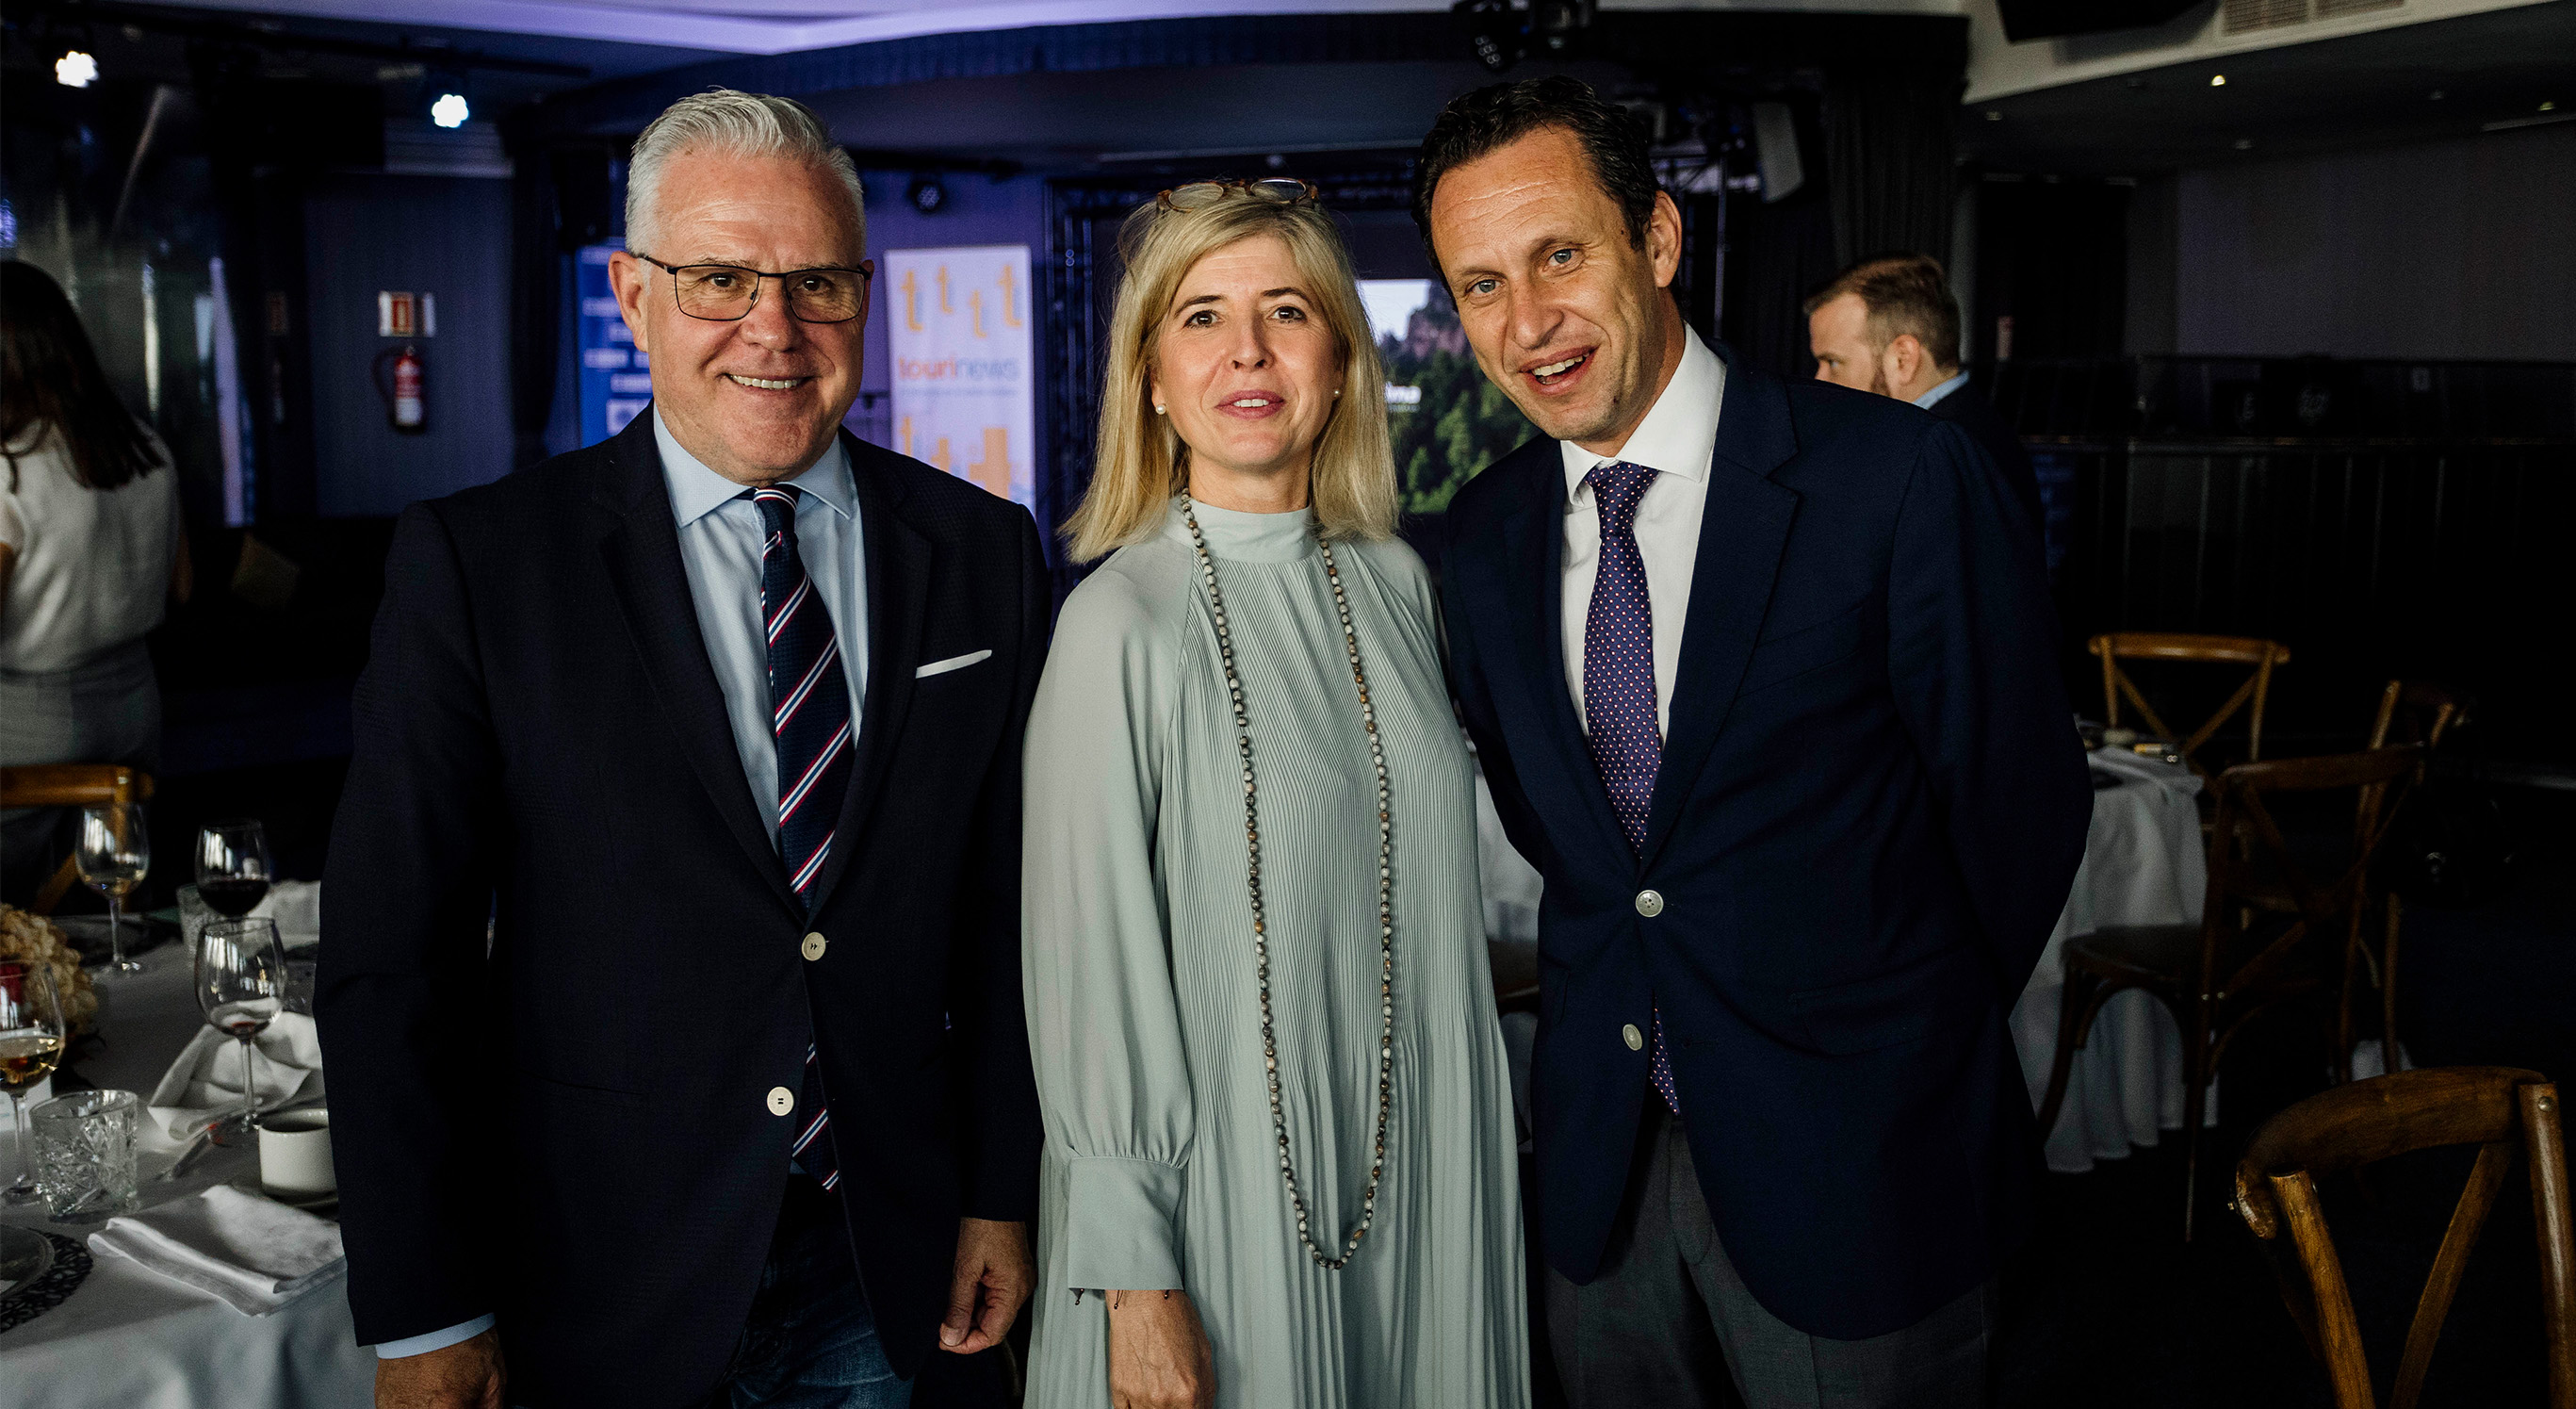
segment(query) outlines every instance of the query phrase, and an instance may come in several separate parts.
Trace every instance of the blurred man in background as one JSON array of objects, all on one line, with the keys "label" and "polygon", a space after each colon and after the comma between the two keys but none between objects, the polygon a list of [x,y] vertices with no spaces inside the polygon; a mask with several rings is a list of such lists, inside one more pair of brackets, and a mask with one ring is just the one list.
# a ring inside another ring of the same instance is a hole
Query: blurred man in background
[{"label": "blurred man in background", "polygon": [[2016,433],[1960,368],[1961,314],[1940,262],[1920,254],[1900,254],[1867,259],[1845,271],[1806,302],[1817,379],[1906,401],[1959,425],[1994,461],[2037,527],[2044,519],[2034,468]]}]

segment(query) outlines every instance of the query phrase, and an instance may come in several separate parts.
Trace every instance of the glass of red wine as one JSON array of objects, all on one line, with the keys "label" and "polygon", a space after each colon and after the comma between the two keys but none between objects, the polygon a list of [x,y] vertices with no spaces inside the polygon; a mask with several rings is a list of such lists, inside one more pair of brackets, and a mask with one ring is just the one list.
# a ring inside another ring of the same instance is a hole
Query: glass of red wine
[{"label": "glass of red wine", "polygon": [[267,894],[273,877],[270,854],[261,822],[246,819],[213,822],[202,828],[197,838],[196,877],[200,896],[210,909],[227,918],[245,917]]},{"label": "glass of red wine", "polygon": [[272,919],[258,918],[212,918],[202,929],[194,958],[194,994],[208,1024],[241,1044],[243,1102],[225,1111],[217,1122],[216,1144],[232,1144],[261,1109],[253,1066],[253,1043],[284,1008],[288,985],[285,955]]}]

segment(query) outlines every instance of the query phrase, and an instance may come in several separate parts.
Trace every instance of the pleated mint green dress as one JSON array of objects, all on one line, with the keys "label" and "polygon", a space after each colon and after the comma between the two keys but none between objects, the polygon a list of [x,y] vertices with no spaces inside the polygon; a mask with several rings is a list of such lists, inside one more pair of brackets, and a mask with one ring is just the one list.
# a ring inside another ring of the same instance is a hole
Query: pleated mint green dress
[{"label": "pleated mint green dress", "polygon": [[[1280,1172],[1263,1064],[1239,759],[1212,613],[1177,509],[1158,538],[1118,551],[1070,597],[1059,623],[1027,737],[1024,905],[1026,1007],[1045,1124],[1039,1280],[1028,1403],[1036,1409],[1097,1409],[1108,1400],[1106,1288],[1186,1288],[1209,1331],[1219,1405],[1316,1409],[1515,1409],[1528,1403],[1528,1350],[1514,1118],[1481,928],[1472,773],[1444,685],[1431,586],[1419,558],[1399,542],[1334,545],[1384,742],[1394,818],[1395,1034],[1387,1157],[1373,1228],[1345,1270],[1322,1270],[1300,1244]],[[1318,1243],[1334,1254],[1361,1211],[1374,1133],[1380,1011],[1375,779],[1334,605],[1307,513],[1255,515],[1197,507],[1218,568],[1256,752],[1274,1020],[1287,1129]]]}]

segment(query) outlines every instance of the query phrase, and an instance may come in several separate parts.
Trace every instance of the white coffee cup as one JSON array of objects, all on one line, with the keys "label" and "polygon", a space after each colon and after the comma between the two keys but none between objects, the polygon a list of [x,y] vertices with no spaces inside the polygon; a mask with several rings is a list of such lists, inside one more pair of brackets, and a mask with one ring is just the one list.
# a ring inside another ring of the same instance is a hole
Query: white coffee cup
[{"label": "white coffee cup", "polygon": [[262,1188],[271,1194],[308,1199],[335,1192],[336,1178],[331,1154],[328,1110],[316,1107],[262,1116],[258,1122],[258,1145]]}]

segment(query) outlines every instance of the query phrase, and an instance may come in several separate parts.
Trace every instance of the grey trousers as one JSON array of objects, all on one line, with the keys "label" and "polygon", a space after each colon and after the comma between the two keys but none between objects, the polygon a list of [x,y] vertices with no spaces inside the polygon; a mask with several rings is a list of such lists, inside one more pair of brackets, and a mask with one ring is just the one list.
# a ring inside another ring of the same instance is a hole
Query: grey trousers
[{"label": "grey trousers", "polygon": [[1592,1283],[1577,1285],[1550,1267],[1545,1298],[1549,1340],[1572,1409],[1654,1406],[1767,1409],[1980,1409],[1989,1402],[1989,1355],[1996,1322],[1996,1293],[1991,1281],[1906,1328],[1860,1341],[1835,1340],[1799,1332],[1764,1309],[1745,1288],[1716,1236],[1680,1122],[1651,1094],[1626,1193],[1603,1267]]}]

